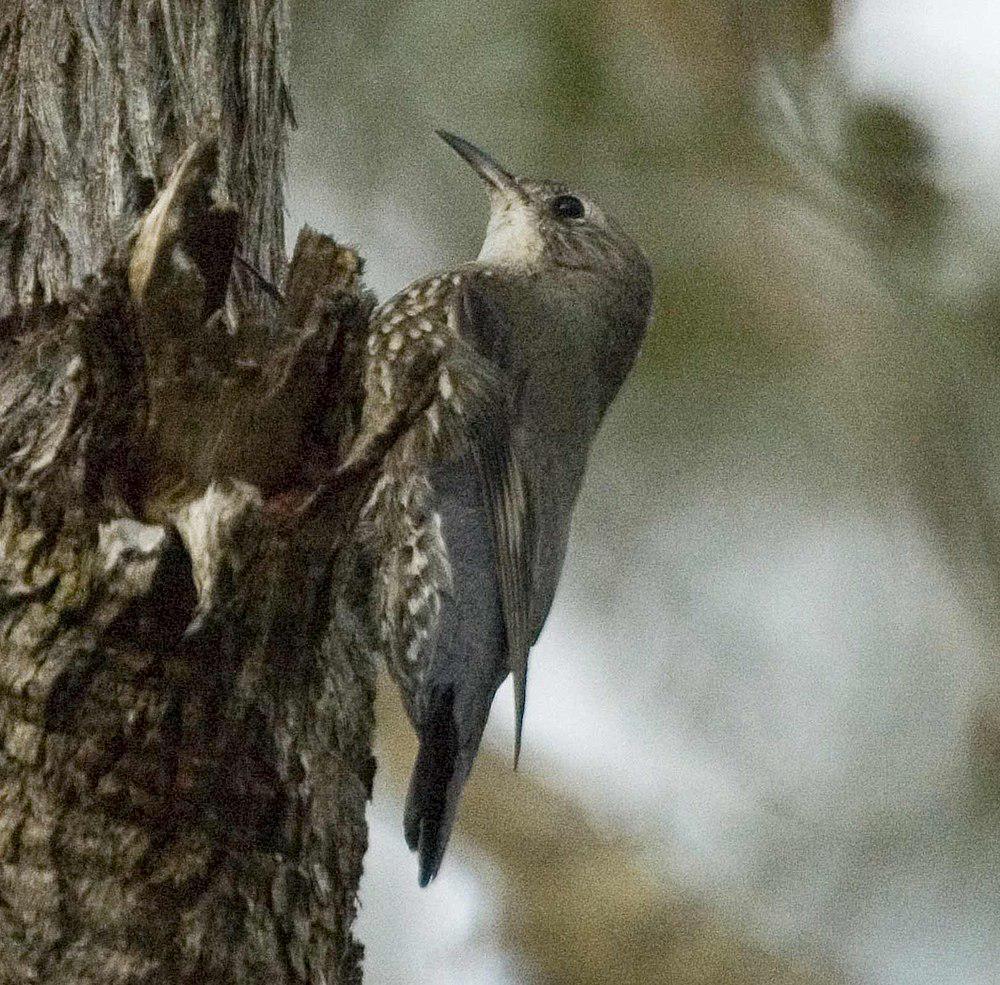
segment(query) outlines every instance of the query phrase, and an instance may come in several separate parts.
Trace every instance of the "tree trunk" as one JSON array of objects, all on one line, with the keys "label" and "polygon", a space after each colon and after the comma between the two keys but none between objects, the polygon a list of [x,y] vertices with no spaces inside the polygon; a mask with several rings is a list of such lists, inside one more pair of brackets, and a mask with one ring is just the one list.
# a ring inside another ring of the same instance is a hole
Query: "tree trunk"
[{"label": "tree trunk", "polygon": [[284,259],[283,188],[285,145],[290,106],[287,87],[287,0],[5,0],[0,6],[0,127],[0,219],[0,318],[40,302],[63,301],[104,263],[129,223],[149,202],[152,188],[161,184],[184,149],[208,132],[219,140],[219,192],[235,204],[240,218],[240,250],[268,276],[281,274]]},{"label": "tree trunk", "polygon": [[0,15],[0,653],[0,983],[344,983],[361,981],[361,947],[350,936],[366,835],[364,812],[375,767],[370,752],[374,682],[365,559],[355,534],[378,467],[378,448],[349,470],[338,469],[355,424],[371,299],[362,289],[357,255],[308,230],[300,237],[279,304],[252,278],[230,276],[235,250],[273,278],[284,277],[281,186],[286,124],[286,7],[282,0],[5,0]]}]

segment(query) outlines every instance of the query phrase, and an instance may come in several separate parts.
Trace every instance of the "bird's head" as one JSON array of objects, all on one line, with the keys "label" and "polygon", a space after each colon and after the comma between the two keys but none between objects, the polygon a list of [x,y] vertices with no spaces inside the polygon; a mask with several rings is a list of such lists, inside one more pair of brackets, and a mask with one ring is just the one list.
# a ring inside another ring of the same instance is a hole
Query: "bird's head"
[{"label": "bird's head", "polygon": [[510,268],[531,273],[562,269],[592,274],[599,279],[607,278],[648,289],[651,282],[649,264],[639,247],[616,221],[589,197],[556,181],[515,177],[484,152],[463,139],[440,129],[438,134],[465,160],[488,186],[491,206],[490,218],[479,260],[490,265]]}]

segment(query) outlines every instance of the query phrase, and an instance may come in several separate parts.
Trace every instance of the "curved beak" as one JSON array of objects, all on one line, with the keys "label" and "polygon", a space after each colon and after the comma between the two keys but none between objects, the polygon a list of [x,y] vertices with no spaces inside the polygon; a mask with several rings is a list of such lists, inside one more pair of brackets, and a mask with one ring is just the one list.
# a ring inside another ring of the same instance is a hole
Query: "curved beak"
[{"label": "curved beak", "polygon": [[518,186],[515,178],[487,154],[467,141],[445,130],[439,129],[434,131],[461,156],[492,189],[503,192],[517,191]]}]

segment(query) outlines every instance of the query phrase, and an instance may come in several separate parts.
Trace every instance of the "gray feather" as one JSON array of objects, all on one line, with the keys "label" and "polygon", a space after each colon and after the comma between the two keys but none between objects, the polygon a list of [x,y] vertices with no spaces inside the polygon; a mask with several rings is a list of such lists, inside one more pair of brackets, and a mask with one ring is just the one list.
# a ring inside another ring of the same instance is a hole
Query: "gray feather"
[{"label": "gray feather", "polygon": [[423,712],[419,726],[420,748],[411,780],[403,826],[410,846],[419,852],[420,878],[422,885],[435,876],[449,838],[462,789],[470,772],[487,721],[494,694],[507,675],[506,642],[492,528],[477,469],[470,456],[434,468],[432,483],[452,569],[451,589],[442,594],[439,627],[423,685]]},{"label": "gray feather", "polygon": [[535,528],[529,487],[516,453],[514,415],[520,396],[510,351],[513,339],[510,326],[502,307],[491,297],[488,286],[472,278],[464,284],[459,304],[459,334],[481,353],[503,376],[504,387],[497,389],[492,399],[484,400],[468,418],[467,433],[492,530],[505,632],[507,666],[513,678],[515,705],[515,735],[514,764],[516,769],[520,754],[527,685],[528,655],[531,644],[531,619]]}]

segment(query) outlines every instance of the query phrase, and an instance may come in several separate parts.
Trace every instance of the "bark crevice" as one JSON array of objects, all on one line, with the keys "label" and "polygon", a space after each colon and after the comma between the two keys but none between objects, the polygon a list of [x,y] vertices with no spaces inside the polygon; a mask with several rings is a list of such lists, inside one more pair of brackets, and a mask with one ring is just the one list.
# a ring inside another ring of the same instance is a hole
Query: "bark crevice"
[{"label": "bark crevice", "polygon": [[310,229],[302,233],[284,281],[285,305],[235,304],[232,262],[243,214],[226,192],[220,142],[201,137],[184,150],[144,216],[83,287],[19,312],[0,362],[0,982],[360,983],[361,948],[351,934],[366,836],[364,810],[371,791],[374,675],[365,559],[354,533],[379,465],[337,471],[353,438],[372,297],[363,289],[358,255]]}]

